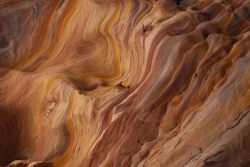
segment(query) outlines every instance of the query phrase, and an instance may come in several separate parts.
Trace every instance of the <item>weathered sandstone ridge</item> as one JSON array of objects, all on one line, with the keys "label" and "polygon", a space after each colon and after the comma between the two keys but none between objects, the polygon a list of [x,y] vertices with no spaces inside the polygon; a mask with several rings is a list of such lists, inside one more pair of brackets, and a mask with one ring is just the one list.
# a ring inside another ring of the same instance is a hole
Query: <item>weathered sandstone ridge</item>
[{"label": "weathered sandstone ridge", "polygon": [[16,167],[18,166],[91,167],[250,167],[250,0],[0,0],[0,166]]}]

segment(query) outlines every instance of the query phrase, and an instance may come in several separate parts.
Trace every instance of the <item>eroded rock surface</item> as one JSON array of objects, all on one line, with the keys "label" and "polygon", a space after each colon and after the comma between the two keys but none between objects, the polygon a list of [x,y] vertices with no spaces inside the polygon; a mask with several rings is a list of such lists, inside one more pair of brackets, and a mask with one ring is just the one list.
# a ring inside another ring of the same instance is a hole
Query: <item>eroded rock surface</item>
[{"label": "eroded rock surface", "polygon": [[14,165],[33,166],[52,165],[56,167],[206,167],[210,166],[227,167],[250,167],[250,161],[250,0],[80,0],[0,0],[0,7],[0,166]]}]

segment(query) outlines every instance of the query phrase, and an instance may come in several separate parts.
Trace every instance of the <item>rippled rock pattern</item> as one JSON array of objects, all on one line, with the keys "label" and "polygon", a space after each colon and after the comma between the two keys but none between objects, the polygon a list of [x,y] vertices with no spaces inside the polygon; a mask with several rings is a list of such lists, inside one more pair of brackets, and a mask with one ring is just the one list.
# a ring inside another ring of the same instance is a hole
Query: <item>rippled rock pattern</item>
[{"label": "rippled rock pattern", "polygon": [[0,166],[35,166],[76,167],[225,167],[250,167],[250,19],[250,0],[53,0],[0,0]]}]

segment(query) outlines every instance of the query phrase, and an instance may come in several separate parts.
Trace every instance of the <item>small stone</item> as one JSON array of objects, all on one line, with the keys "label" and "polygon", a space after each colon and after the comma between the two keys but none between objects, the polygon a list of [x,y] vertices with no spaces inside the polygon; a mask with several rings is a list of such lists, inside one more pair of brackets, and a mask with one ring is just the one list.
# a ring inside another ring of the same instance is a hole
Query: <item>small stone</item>
[{"label": "small stone", "polygon": [[47,111],[47,113],[49,113],[56,107],[56,103],[54,102],[53,102],[48,106]]}]

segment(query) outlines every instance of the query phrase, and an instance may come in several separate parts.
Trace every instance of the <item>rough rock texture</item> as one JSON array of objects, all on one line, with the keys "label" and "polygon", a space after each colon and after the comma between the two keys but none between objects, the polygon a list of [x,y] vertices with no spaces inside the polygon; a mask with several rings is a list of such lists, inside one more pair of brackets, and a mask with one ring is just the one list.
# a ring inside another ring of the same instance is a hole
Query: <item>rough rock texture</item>
[{"label": "rough rock texture", "polygon": [[52,0],[0,0],[0,166],[12,165],[41,166],[52,165],[56,167],[219,167],[250,167],[250,0]]}]

